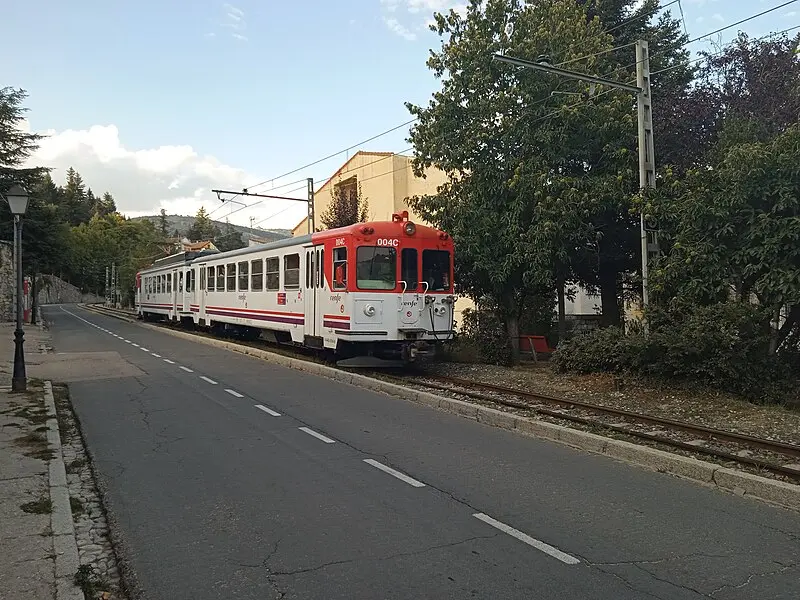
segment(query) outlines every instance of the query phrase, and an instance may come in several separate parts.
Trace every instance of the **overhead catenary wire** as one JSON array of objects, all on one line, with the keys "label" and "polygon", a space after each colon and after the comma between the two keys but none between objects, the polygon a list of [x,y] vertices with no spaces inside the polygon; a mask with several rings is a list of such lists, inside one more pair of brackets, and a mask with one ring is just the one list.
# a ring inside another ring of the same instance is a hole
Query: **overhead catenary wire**
[{"label": "overhead catenary wire", "polygon": [[[328,160],[368,142],[372,141],[417,121],[418,117],[414,118],[379,133],[365,140],[285,173],[252,185],[247,189],[255,187],[277,180]],[[667,48],[650,56],[652,58],[672,49],[683,47],[750,21],[795,3],[798,0],[789,0],[783,3],[760,12],[723,27],[688,40],[673,48]],[[355,168],[340,170],[325,179],[325,183],[338,174],[343,174],[393,157],[413,149],[409,148],[398,153],[392,153]],[[559,66],[623,49],[635,45],[632,43],[619,46],[613,48],[560,63]],[[562,105],[557,109],[533,121],[535,123],[559,114],[562,110],[577,107],[586,103],[589,99],[585,99],[569,105]],[[650,13],[651,18],[657,11],[678,3],[683,19],[683,11],[679,0],[675,0],[657,8],[656,12]],[[646,15],[637,15],[613,27],[607,33],[616,29],[631,21],[641,18]],[[684,65],[682,64],[651,72],[652,76]],[[275,186],[276,190],[305,180],[300,180]],[[615,69],[615,73],[635,66],[639,63],[635,62],[633,64]],[[768,37],[791,31],[799,27],[794,27],[766,36]],[[592,95],[591,100],[615,90],[607,90],[598,94]],[[286,193],[290,194],[301,190],[306,186],[302,186]],[[698,62],[708,57],[703,57],[690,61],[690,64]],[[382,173],[368,178],[362,181],[386,174]],[[281,213],[277,213],[259,222],[266,220]],[[282,212],[292,207],[287,207]]]}]

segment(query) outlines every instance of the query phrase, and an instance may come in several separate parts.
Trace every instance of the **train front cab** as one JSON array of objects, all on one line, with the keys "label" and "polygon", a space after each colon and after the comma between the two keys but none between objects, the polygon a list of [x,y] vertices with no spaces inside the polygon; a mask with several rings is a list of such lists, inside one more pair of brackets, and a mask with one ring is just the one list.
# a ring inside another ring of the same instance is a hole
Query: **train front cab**
[{"label": "train front cab", "polygon": [[427,226],[420,226],[408,221],[407,212],[393,216],[392,222],[355,225],[351,230],[354,234],[347,237],[337,236],[330,240],[332,286],[331,299],[340,299],[338,310],[330,306],[333,320],[338,312],[350,314],[347,329],[340,327],[335,329],[337,336],[337,353],[343,356],[370,356],[385,360],[398,360],[407,363],[434,356],[438,345],[452,339],[454,320],[453,269],[453,243],[448,234]]}]

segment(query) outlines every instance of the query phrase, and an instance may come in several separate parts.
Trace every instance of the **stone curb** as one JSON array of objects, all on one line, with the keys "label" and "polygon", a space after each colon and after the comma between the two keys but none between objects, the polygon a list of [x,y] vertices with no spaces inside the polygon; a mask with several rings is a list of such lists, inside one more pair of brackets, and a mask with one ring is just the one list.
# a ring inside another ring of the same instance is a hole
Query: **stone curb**
[{"label": "stone curb", "polygon": [[724,467],[708,462],[547,422],[521,417],[472,403],[436,395],[300,359],[296,359],[268,351],[143,323],[109,313],[94,311],[100,314],[116,317],[150,329],[195,342],[259,358],[278,365],[322,376],[359,387],[381,392],[489,425],[564,444],[582,450],[606,456],[653,470],[692,480],[743,496],[747,496],[795,510],[800,510],[800,486]]},{"label": "stone curb", "polygon": [[74,577],[80,564],[70,502],[55,404],[51,381],[45,381],[44,386],[45,401],[48,415],[47,426],[48,447],[55,455],[48,463],[50,496],[52,504],[51,525],[55,558],[56,600],[86,600],[83,591],[74,584]]}]

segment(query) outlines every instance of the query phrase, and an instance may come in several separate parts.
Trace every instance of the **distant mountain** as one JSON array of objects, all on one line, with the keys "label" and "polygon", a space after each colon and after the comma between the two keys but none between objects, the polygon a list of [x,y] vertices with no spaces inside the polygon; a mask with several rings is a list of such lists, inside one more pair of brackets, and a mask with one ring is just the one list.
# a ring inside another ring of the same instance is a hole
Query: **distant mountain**
[{"label": "distant mountain", "polygon": [[[269,242],[276,241],[291,237],[291,230],[287,229],[264,229],[252,228],[234,224],[230,224],[233,230],[243,235],[245,241],[249,238],[253,237],[263,239]],[[177,229],[181,236],[185,235],[195,222],[195,217],[191,216],[173,215],[167,215],[168,229],[168,235],[172,236],[173,232]],[[159,215],[151,216],[135,217],[130,220],[150,220],[158,229],[160,219]],[[211,219],[223,234],[227,225],[225,222],[216,221]]]}]

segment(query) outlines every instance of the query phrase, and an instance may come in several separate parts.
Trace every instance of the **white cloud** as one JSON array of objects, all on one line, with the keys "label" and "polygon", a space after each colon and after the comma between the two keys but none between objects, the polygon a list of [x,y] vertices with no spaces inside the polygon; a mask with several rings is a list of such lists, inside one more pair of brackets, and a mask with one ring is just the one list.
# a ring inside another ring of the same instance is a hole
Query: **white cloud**
[{"label": "white cloud", "polygon": [[402,37],[407,40],[412,41],[416,39],[416,34],[409,30],[398,22],[398,20],[394,18],[384,18],[384,21],[389,29],[398,35]]},{"label": "white cloud", "polygon": [[720,23],[724,23],[726,19],[725,18],[724,16],[719,13],[714,13],[711,18],[716,21]]},{"label": "white cloud", "polygon": [[[213,21],[214,25],[229,33],[232,38],[241,41],[247,41],[248,37],[244,34],[247,28],[247,24],[245,18],[245,12],[241,9],[229,3],[225,3],[221,6],[223,14],[220,19]],[[206,37],[212,38],[216,35],[212,32],[206,34]]]},{"label": "white cloud", "polygon": [[[386,14],[383,19],[387,27],[396,34],[408,40],[415,40],[417,36],[413,31],[426,28],[433,22],[432,17],[434,12],[446,13],[453,9],[465,16],[467,9],[467,4],[462,0],[380,0]],[[406,11],[400,11],[401,6],[405,7]]]},{"label": "white cloud", "polygon": [[[163,208],[170,214],[194,215],[202,205],[210,211],[222,205],[211,189],[240,190],[265,178],[224,163],[212,156],[201,156],[189,145],[172,146],[135,150],[126,148],[120,139],[118,127],[97,125],[85,130],[45,131],[38,150],[30,157],[29,164],[51,167],[54,181],[63,185],[68,167],[74,167],[97,195],[109,190],[114,197],[119,211],[128,216],[155,215]],[[291,228],[307,213],[305,203],[264,199],[261,204],[231,214],[231,222],[248,226],[252,215],[257,222],[282,210],[280,215],[261,224],[265,228]],[[301,198],[305,197],[305,189],[292,192],[300,184],[277,189],[276,194]],[[268,184],[251,191],[268,193],[271,188],[300,178],[301,174]],[[236,203],[215,211],[211,217],[222,220],[227,213],[242,207]],[[250,204],[261,199],[250,197],[237,197],[236,201]]]}]

